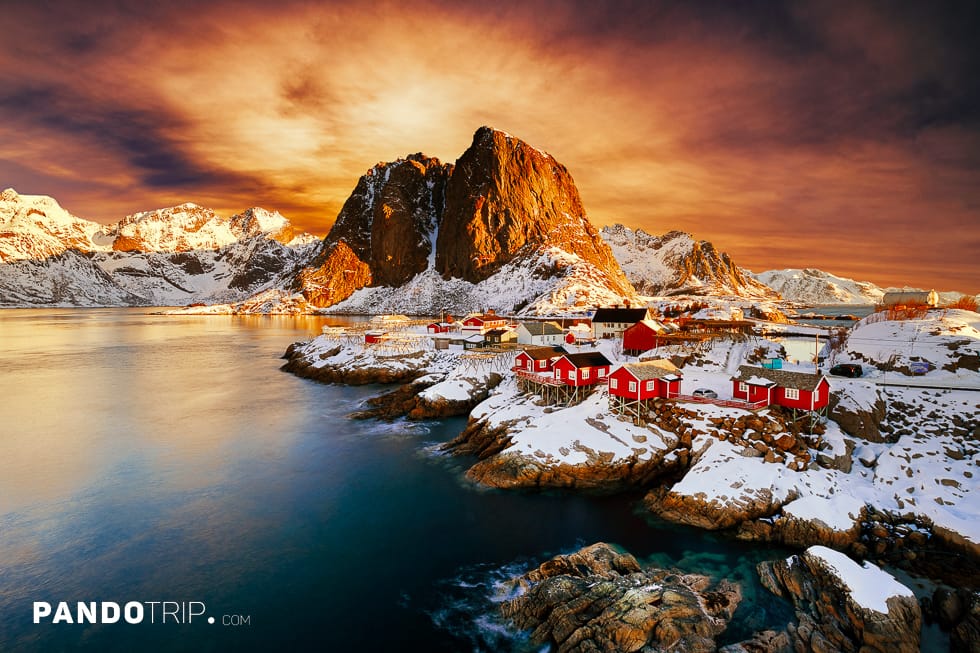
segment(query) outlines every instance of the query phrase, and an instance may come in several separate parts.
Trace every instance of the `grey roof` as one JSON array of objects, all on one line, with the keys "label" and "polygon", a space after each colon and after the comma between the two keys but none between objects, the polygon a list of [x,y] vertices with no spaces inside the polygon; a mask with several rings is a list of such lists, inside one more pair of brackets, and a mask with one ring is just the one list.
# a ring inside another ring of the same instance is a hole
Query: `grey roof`
[{"label": "grey roof", "polygon": [[747,382],[751,381],[758,385],[757,379],[763,379],[784,388],[794,388],[812,392],[824,377],[820,374],[816,374],[778,369],[771,369],[747,365],[739,366],[738,372],[733,378],[738,381]]},{"label": "grey roof", "polygon": [[532,336],[551,335],[560,335],[564,332],[559,325],[553,322],[523,322],[522,325]]},{"label": "grey roof", "polygon": [[680,376],[681,372],[671,361],[664,359],[657,359],[636,363],[627,363],[622,366],[639,380],[644,380],[662,378],[669,376]]}]

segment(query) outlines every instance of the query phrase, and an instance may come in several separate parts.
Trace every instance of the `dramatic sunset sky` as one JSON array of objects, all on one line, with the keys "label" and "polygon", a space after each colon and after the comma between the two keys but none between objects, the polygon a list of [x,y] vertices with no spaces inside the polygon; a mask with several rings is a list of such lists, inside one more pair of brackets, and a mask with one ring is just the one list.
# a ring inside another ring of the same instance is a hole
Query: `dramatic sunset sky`
[{"label": "dramatic sunset sky", "polygon": [[0,186],[55,197],[74,214],[108,223],[137,211],[193,201],[228,215],[254,205],[277,210],[314,233],[324,234],[361,174],[374,164],[418,151],[452,162],[464,151],[478,126],[490,124],[549,152],[570,169],[595,224],[622,223],[657,234],[678,228],[713,242],[750,270],[808,266],[883,285],[902,283],[980,293],[980,56],[976,38],[980,3],[894,2],[486,2],[192,2],[3,0],[0,8]]}]

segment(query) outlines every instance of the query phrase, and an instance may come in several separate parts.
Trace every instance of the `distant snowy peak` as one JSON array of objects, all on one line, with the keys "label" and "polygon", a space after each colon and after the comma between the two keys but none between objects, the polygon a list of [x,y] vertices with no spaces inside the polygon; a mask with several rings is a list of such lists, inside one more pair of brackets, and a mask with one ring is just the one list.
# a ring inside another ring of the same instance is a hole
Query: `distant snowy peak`
[{"label": "distant snowy peak", "polygon": [[692,295],[732,296],[772,299],[779,298],[771,288],[759,282],[732,261],[728,254],[717,250],[710,242],[696,240],[689,234],[674,230],[661,236],[650,235],[641,229],[634,230],[619,224],[602,228],[601,236],[612,251],[627,277],[641,294],[659,296],[687,294]]},{"label": "distant snowy peak", "polygon": [[20,195],[11,187],[0,193],[0,262],[31,259],[42,260],[59,254],[71,248],[85,251],[91,249],[91,237],[102,227],[98,224],[75,216],[64,209],[52,197],[36,195]]},{"label": "distant snowy peak", "polygon": [[777,291],[787,300],[813,305],[826,304],[875,304],[881,301],[885,291],[872,283],[859,281],[837,276],[817,269],[797,269],[770,270],[753,275],[756,279]]},{"label": "distant snowy peak", "polygon": [[67,306],[160,305],[236,301],[263,290],[289,287],[297,271],[313,260],[322,245],[315,236],[298,232],[282,215],[256,207],[227,219],[193,203],[134,214],[113,225],[102,225],[73,216],[50,197],[21,195],[10,188],[0,193],[0,306],[62,305]]}]

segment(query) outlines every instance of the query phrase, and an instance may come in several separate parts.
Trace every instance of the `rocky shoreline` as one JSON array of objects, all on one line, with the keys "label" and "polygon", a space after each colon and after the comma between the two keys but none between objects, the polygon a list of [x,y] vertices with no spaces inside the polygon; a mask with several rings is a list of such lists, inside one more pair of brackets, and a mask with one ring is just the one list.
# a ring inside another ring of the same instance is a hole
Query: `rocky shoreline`
[{"label": "rocky shoreline", "polygon": [[[866,442],[883,442],[888,436],[879,428],[888,418],[880,402],[865,406],[846,399],[834,408],[838,436],[818,428],[804,434],[795,422],[775,410],[763,415],[701,414],[668,401],[655,406],[643,427],[595,412],[605,405],[601,397],[584,401],[582,406],[554,411],[518,394],[505,374],[485,371],[467,376],[459,371],[459,358],[443,361],[431,350],[359,360],[353,366],[342,347],[311,349],[308,343],[297,343],[287,350],[282,370],[324,383],[397,385],[367,402],[367,408],[350,416],[362,419],[428,419],[469,414],[464,431],[440,448],[452,455],[475,458],[465,477],[482,486],[496,488],[559,488],[605,493],[645,490],[644,506],[651,514],[676,523],[723,531],[741,540],[785,545],[800,549],[823,546],[962,588],[980,587],[980,550],[967,538],[920,515],[877,508],[874,504],[834,492],[835,479],[856,474],[876,462],[847,438],[863,437]],[[708,476],[726,474],[723,465],[732,460],[755,466],[751,479],[768,474],[780,481],[771,487],[738,488],[745,480],[729,478],[732,491],[718,496],[680,487],[693,470]],[[730,651],[808,650],[803,637],[817,638],[814,621],[803,620],[798,631],[762,634]],[[960,598],[954,621],[929,601],[921,617],[970,635],[976,627],[977,591],[970,589]],[[531,443],[546,442],[562,410],[580,429],[590,429],[620,450],[615,454],[583,436],[555,449]],[[796,476],[816,482],[825,494],[807,497],[784,480]],[[843,513],[844,521],[810,514],[804,506],[828,501],[829,510]],[[555,630],[541,622],[527,627]],[[562,648],[558,650],[608,650],[600,648]],[[531,624],[526,614],[514,622]],[[514,615],[524,614],[528,608],[514,608]],[[769,570],[772,587],[777,573]]]}]

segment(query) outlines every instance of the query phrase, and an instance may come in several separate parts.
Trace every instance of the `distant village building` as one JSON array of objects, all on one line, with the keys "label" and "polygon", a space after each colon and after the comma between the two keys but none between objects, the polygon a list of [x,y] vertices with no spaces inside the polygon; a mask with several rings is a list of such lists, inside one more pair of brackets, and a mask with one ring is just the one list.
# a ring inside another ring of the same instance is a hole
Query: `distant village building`
[{"label": "distant village building", "polygon": [[560,345],[563,341],[563,332],[560,326],[554,322],[529,322],[523,322],[518,326],[516,331],[518,343],[540,346],[551,345]]},{"label": "distant village building", "polygon": [[624,331],[631,326],[650,317],[648,308],[626,308],[612,307],[610,308],[598,308],[592,318],[592,325],[594,334],[597,339],[621,337]]},{"label": "distant village building", "polygon": [[377,329],[373,329],[365,331],[364,340],[365,344],[375,344],[380,343],[387,334],[387,330]]},{"label": "distant village building", "polygon": [[823,375],[788,370],[742,365],[733,379],[733,396],[749,403],[764,406],[776,405],[791,409],[816,413],[825,412],[829,404],[830,394],[830,384]]},{"label": "distant village building", "polygon": [[902,291],[886,292],[882,299],[881,305],[887,308],[903,306],[905,307],[918,306],[925,306],[936,307],[939,303],[939,294],[934,290],[928,291]]},{"label": "distant village building", "polygon": [[447,316],[444,320],[431,323],[427,325],[427,332],[431,334],[437,334],[454,332],[460,330],[460,324],[454,320],[452,316]]},{"label": "distant village building", "polygon": [[568,328],[564,337],[564,342],[569,345],[575,345],[579,346],[596,344],[591,327],[586,324],[577,324]]},{"label": "distant village building", "polygon": [[475,313],[467,315],[462,321],[462,331],[475,332],[484,333],[489,330],[506,326],[507,320],[502,317],[497,315],[492,308],[484,313]]},{"label": "distant village building", "polygon": [[671,361],[664,359],[656,359],[638,363],[627,363],[610,372],[608,383],[609,401],[610,411],[631,415],[637,423],[641,423],[649,409],[649,402],[656,399],[666,399],[678,396],[681,391],[681,372]]},{"label": "distant village building", "polygon": [[635,356],[659,346],[659,337],[668,331],[660,322],[649,319],[644,319],[627,328],[623,333],[623,351],[628,355]]},{"label": "distant village building", "polygon": [[485,334],[486,341],[489,345],[510,343],[514,342],[518,342],[518,334],[516,329],[506,327],[504,328],[498,328],[489,330]]}]

